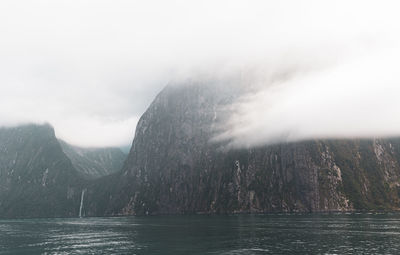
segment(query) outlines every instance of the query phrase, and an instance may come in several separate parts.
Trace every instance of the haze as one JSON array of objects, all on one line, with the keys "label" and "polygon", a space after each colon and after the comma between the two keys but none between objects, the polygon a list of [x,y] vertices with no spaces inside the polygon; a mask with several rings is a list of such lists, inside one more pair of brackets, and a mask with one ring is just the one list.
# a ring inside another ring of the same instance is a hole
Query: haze
[{"label": "haze", "polygon": [[30,122],[49,122],[54,126],[59,137],[71,143],[84,146],[123,146],[131,142],[138,119],[160,89],[173,79],[191,77],[200,73],[239,72],[252,69],[251,82],[242,84],[253,88],[232,106],[232,118],[218,138],[229,140],[233,146],[251,146],[286,141],[294,141],[313,138],[391,136],[400,135],[400,101],[396,99],[400,91],[400,80],[397,69],[400,56],[400,19],[398,15],[399,4],[395,1],[174,1],[154,1],[89,0],[70,1],[52,0],[40,1],[4,0],[0,4],[0,125],[13,125]]}]

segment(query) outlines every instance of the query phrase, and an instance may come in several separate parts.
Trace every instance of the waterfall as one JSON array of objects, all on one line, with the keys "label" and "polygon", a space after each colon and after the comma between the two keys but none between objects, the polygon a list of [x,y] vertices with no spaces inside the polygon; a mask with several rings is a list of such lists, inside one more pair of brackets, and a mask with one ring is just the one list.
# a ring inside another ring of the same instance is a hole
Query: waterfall
[{"label": "waterfall", "polygon": [[83,201],[84,199],[85,189],[83,189],[81,195],[81,199],[79,213],[79,218],[82,218]]}]

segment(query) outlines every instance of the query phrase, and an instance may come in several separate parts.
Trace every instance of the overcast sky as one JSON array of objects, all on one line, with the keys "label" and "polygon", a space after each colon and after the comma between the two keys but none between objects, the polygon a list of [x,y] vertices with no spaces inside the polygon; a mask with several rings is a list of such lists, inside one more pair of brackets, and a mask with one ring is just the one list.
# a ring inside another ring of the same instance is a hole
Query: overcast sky
[{"label": "overcast sky", "polygon": [[[260,70],[259,89],[252,94],[244,96],[233,108],[234,114],[222,137],[233,140],[236,145],[251,145],[278,140],[293,140],[317,137],[395,135],[400,128],[400,112],[398,63],[400,58],[399,35],[400,28],[399,5],[394,1],[302,1],[210,0],[192,1],[148,0],[144,1],[102,0],[2,0],[0,4],[0,125],[12,125],[29,122],[49,122],[55,127],[57,136],[73,144],[85,146],[120,146],[130,144],[138,119],[155,96],[170,80],[183,75],[188,76],[200,70],[218,71],[221,66],[233,67],[233,71],[250,65]],[[271,76],[285,72],[294,73],[289,80],[271,82]],[[253,137],[254,132],[261,137]]]}]

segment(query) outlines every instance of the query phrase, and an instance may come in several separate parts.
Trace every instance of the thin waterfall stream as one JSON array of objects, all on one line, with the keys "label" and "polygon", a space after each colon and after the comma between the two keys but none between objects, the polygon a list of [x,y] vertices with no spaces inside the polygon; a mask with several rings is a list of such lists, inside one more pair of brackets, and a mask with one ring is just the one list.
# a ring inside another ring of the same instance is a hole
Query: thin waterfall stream
[{"label": "thin waterfall stream", "polygon": [[82,218],[82,216],[83,202],[85,193],[85,189],[83,189],[81,195],[81,199],[79,213],[79,218]]}]

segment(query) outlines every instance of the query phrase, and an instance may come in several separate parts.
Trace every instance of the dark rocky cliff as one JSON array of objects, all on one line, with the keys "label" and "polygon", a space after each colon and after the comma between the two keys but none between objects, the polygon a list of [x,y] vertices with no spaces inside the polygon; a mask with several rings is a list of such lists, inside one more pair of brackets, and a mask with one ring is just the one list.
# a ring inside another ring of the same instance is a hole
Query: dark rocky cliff
[{"label": "dark rocky cliff", "polygon": [[0,217],[69,217],[78,215],[82,188],[84,184],[78,173],[66,155],[64,154],[51,126],[47,125],[25,125],[23,126],[8,128],[0,128]]},{"label": "dark rocky cliff", "polygon": [[245,149],[224,149],[220,144],[211,142],[216,123],[223,121],[224,115],[219,109],[236,98],[235,90],[225,93],[216,87],[193,84],[186,86],[168,86],[159,94],[138,123],[132,148],[121,172],[102,180],[88,191],[92,201],[87,213],[94,215],[111,214],[218,213],[249,212],[286,212],[303,211],[307,212],[361,210],[385,210],[398,209],[400,205],[399,193],[400,163],[400,141],[396,139],[346,140],[317,140]]}]

